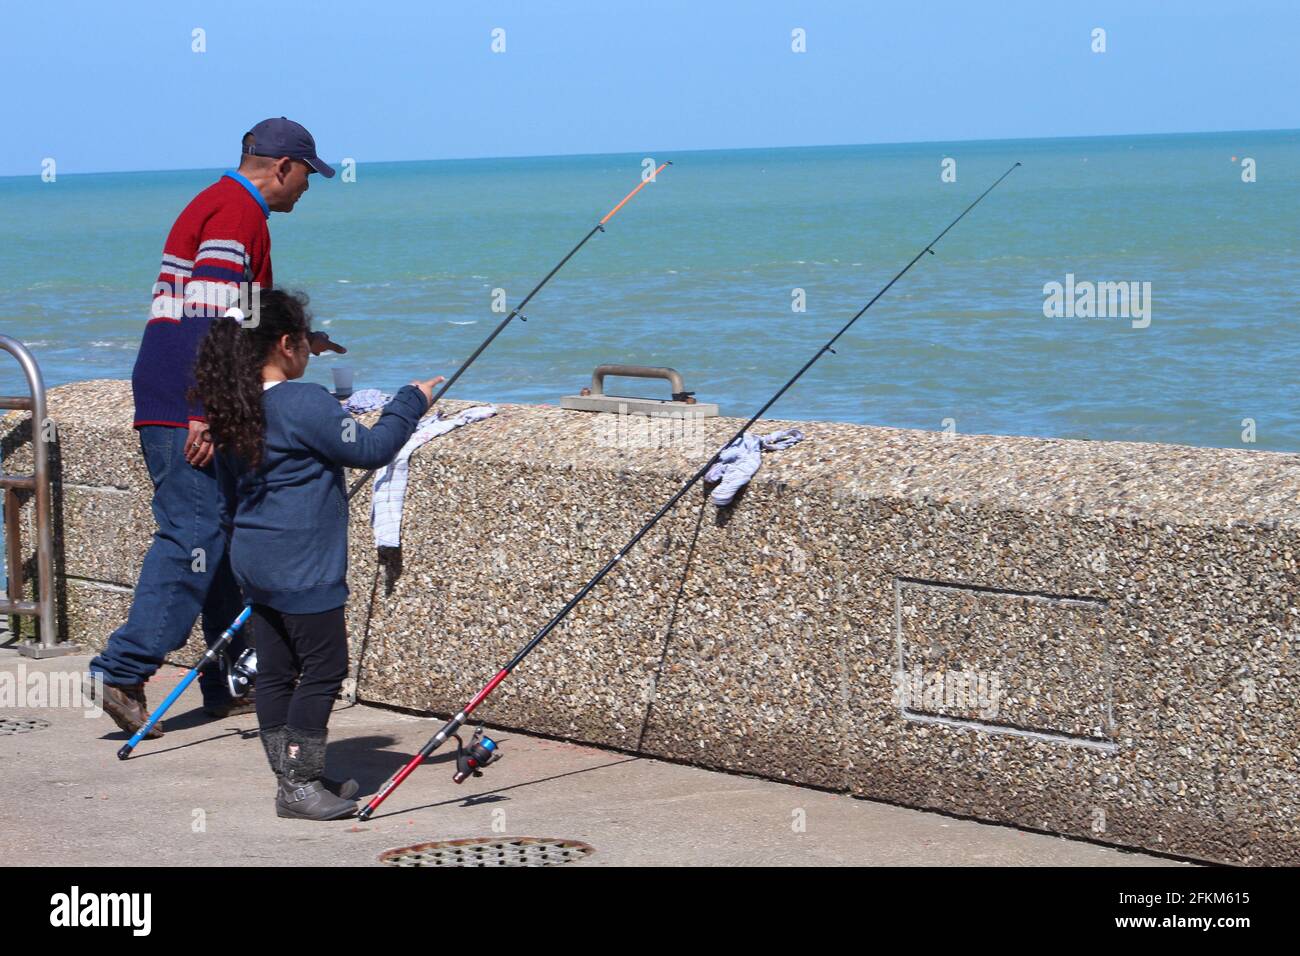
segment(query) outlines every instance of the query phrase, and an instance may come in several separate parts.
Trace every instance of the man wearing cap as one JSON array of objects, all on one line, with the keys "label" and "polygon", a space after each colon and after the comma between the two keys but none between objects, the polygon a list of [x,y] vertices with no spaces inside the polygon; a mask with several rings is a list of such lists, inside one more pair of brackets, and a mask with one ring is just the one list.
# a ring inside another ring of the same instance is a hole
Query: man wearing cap
[{"label": "man wearing cap", "polygon": [[[318,157],[313,136],[301,125],[282,117],[264,120],[243,136],[241,164],[199,193],[178,216],[166,240],[152,306],[132,375],[136,427],[154,489],[152,508],[158,527],[143,563],[127,621],[112,634],[103,652],[90,662],[90,675],[103,678],[102,707],[125,732],[135,733],[149,716],[143,685],[168,655],[183,646],[200,615],[205,639],[210,646],[238,614],[243,602],[229,567],[212,458],[213,448],[202,407],[188,398],[195,356],[212,320],[238,305],[255,322],[259,290],[273,287],[268,222],[270,211],[289,213],[308,188],[312,172],[331,178],[335,171]],[[205,711],[217,718],[253,710],[251,700],[234,701],[217,671],[200,676]],[[312,352],[345,351],[322,333],[313,333]],[[242,651],[237,640],[230,653]],[[149,736],[162,735],[157,725]]]}]

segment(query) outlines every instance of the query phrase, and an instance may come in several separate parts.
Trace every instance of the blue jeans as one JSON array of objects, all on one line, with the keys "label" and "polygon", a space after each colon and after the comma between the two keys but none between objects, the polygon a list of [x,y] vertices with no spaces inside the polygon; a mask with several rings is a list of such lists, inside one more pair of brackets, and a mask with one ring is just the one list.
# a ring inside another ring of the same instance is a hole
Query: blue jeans
[{"label": "blue jeans", "polygon": [[[229,565],[227,538],[220,525],[218,485],[212,463],[198,470],[183,458],[187,429],[167,426],[143,426],[138,429],[143,454],[154,488],[152,510],[158,527],[143,563],[127,621],[112,634],[105,648],[90,664],[91,674],[101,674],[106,684],[124,686],[138,684],[154,674],[166,656],[184,646],[196,619],[201,613],[203,634],[209,647],[239,614],[244,602]],[[205,704],[217,704],[230,698],[217,667],[211,666],[200,676],[199,682]],[[239,634],[230,648],[237,656],[246,645]]]}]

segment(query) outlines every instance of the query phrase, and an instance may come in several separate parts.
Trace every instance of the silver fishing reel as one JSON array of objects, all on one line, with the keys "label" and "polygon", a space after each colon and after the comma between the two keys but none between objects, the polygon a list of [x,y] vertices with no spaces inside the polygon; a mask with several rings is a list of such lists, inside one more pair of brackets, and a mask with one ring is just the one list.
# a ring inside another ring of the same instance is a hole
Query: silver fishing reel
[{"label": "silver fishing reel", "polygon": [[229,692],[233,698],[244,698],[254,686],[257,672],[257,656],[254,648],[247,648],[238,659],[232,663],[228,654],[221,657],[223,672]]}]

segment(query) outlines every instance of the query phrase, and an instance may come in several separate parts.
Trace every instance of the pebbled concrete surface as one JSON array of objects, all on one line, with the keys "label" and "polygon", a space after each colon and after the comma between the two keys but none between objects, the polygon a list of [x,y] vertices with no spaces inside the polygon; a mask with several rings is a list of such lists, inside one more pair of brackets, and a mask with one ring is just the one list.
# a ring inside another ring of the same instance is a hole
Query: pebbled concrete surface
[{"label": "pebbled concrete surface", "polygon": [[[808,441],[770,456],[735,504],[718,511],[695,490],[628,555],[479,713],[487,720],[572,741],[1087,839],[1100,830],[1115,844],[1235,864],[1284,865],[1300,862],[1300,644],[1300,455],[1225,449],[966,435],[772,419],[760,431],[798,424]],[[368,494],[352,501],[349,625],[358,699],[424,713],[447,713],[493,674],[740,423],[724,417],[701,422],[701,433],[646,442],[611,416],[499,403],[499,416],[431,441],[412,458],[401,550],[378,554],[368,527]],[[50,411],[58,426],[56,515],[61,615],[71,638],[93,651],[124,616],[149,534],[148,483],[130,424],[129,383],[97,380],[51,390]],[[0,452],[16,471],[30,458],[30,432],[19,414],[0,419]]]}]

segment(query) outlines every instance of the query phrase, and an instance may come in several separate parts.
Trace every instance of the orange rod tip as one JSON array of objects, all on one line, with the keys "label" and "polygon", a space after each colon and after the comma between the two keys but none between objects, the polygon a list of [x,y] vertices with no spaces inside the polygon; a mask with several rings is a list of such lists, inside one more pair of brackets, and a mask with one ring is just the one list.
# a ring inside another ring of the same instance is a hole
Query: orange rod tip
[{"label": "orange rod tip", "polygon": [[650,177],[645,179],[625,196],[614,208],[601,219],[598,225],[602,226],[606,223],[634,196],[648,183],[654,181],[654,176],[666,166],[671,163],[666,162],[660,165]]}]

